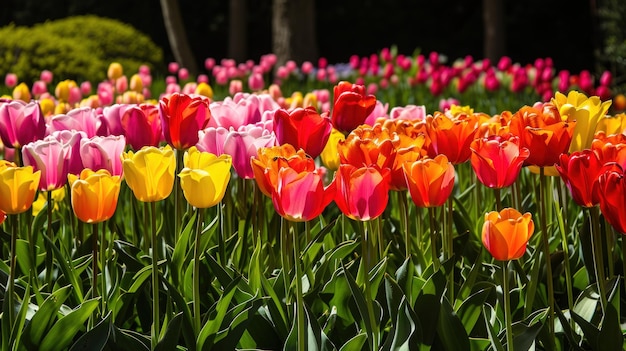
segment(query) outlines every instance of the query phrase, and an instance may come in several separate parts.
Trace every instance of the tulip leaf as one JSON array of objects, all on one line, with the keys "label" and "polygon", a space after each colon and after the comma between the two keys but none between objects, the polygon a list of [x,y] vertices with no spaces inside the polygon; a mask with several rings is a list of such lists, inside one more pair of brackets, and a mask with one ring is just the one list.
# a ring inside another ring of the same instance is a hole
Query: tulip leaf
[{"label": "tulip leaf", "polygon": [[151,265],[147,265],[134,275],[133,279],[133,283],[129,289],[128,290],[129,293],[134,293],[144,284],[147,279],[151,277],[152,270],[152,266]]},{"label": "tulip leaf", "polygon": [[51,239],[44,235],[43,237],[49,245],[48,245],[52,250],[52,252],[64,276],[72,286],[72,290],[78,302],[82,303],[83,301],[82,285],[79,282],[77,276],[78,273],[67,263],[72,261],[71,260],[67,260],[57,247],[51,240]]},{"label": "tulip leaf", "polygon": [[105,349],[113,332],[111,320],[112,320],[112,314],[110,313],[92,329],[83,334],[72,346],[69,351],[77,351],[86,350],[101,351]]},{"label": "tulip leaf", "polygon": [[498,337],[498,332],[494,328],[495,316],[495,312],[490,305],[484,305],[483,308],[483,315],[490,342],[492,347],[496,351],[505,351],[501,341]]},{"label": "tulip leaf", "polygon": [[478,291],[471,295],[461,303],[456,312],[458,316],[459,316],[467,334],[470,335],[480,316],[482,312],[482,309],[489,295],[492,291],[492,288],[485,288]]},{"label": "tulip leaf", "polygon": [[228,326],[220,330],[214,338],[214,345],[213,349],[220,350],[228,350],[235,349],[246,331],[249,331],[249,326],[253,324],[255,329],[259,326],[256,322],[255,317],[259,308],[264,301],[257,295],[251,297],[247,300],[235,306],[228,311],[224,319],[223,325]]},{"label": "tulip leaf", "polygon": [[70,345],[71,342],[75,335],[84,328],[84,323],[92,314],[98,306],[99,302],[99,299],[91,299],[83,302],[79,307],[57,321],[43,339],[39,350],[44,351],[50,350],[50,351],[63,349]]},{"label": "tulip leaf", "polygon": [[224,290],[220,298],[216,303],[214,309],[210,313],[209,320],[205,323],[198,336],[197,341],[197,350],[203,350],[204,345],[210,337],[213,339],[218,331],[224,320],[224,316],[226,315],[232,299],[237,290],[237,286],[242,278],[238,277],[231,281],[231,282]]},{"label": "tulip leaf", "polygon": [[36,269],[36,262],[32,262],[32,255],[30,251],[30,245],[28,241],[20,239],[16,239],[16,257],[24,258],[16,260],[18,265],[23,272],[30,272]]},{"label": "tulip leaf", "polygon": [[396,318],[392,320],[394,321],[393,329],[393,334],[388,334],[391,341],[389,345],[389,350],[395,350],[410,351],[417,340],[421,340],[421,327],[420,322],[408,303],[406,296],[402,296],[397,309]]},{"label": "tulip leaf", "polygon": [[437,339],[443,346],[444,350],[467,350],[470,348],[468,335],[462,322],[454,311],[447,298],[443,297],[441,304],[441,308],[439,310],[439,316],[437,324]]},{"label": "tulip leaf", "polygon": [[438,324],[438,320],[440,317],[440,312],[442,296],[445,290],[446,280],[441,270],[439,270],[430,277],[421,288],[413,308],[417,317],[426,316],[429,318],[428,323],[424,322],[420,319],[420,323],[422,327],[423,343],[425,346],[432,346],[435,338]]},{"label": "tulip leaf", "polygon": [[543,309],[534,312],[524,321],[517,322],[512,324],[514,339],[513,341],[514,349],[519,350],[527,350],[531,349],[544,325],[546,319],[548,314],[548,309]]},{"label": "tulip leaf", "polygon": [[362,320],[369,340],[373,340],[375,336],[374,328],[378,328],[378,326],[374,326],[371,322],[372,320],[369,315],[366,301],[366,297],[360,289],[357,284],[355,280],[349,272],[344,266],[342,271],[347,280],[350,291],[356,303],[361,319]]},{"label": "tulip leaf", "polygon": [[31,284],[27,284],[26,288],[23,296],[25,297],[22,301],[19,308],[16,318],[15,324],[13,327],[11,334],[11,340],[14,340],[14,345],[19,345],[23,332],[24,325],[26,320],[26,316],[30,305],[29,302],[30,292],[31,288]]},{"label": "tulip leaf", "polygon": [[179,285],[184,273],[184,268],[188,263],[187,256],[193,250],[189,250],[190,244],[190,240],[193,232],[195,237],[195,220],[197,215],[197,211],[193,211],[193,214],[182,231],[174,247],[171,259],[172,269],[171,268],[172,279],[175,285]]},{"label": "tulip leaf", "polygon": [[178,343],[179,338],[182,325],[183,317],[182,319],[183,313],[181,312],[174,316],[169,322],[166,329],[164,335],[160,339],[154,350],[157,351],[162,351],[175,350]]},{"label": "tulip leaf", "polygon": [[59,309],[68,297],[71,292],[71,286],[65,286],[53,292],[39,307],[38,311],[34,314],[29,323],[24,330],[24,343],[29,346],[38,346],[43,338],[44,335],[53,324],[56,319]]},{"label": "tulip leaf", "polygon": [[367,334],[363,333],[359,333],[347,341],[339,350],[340,351],[361,351],[365,348],[364,347],[367,340]]}]

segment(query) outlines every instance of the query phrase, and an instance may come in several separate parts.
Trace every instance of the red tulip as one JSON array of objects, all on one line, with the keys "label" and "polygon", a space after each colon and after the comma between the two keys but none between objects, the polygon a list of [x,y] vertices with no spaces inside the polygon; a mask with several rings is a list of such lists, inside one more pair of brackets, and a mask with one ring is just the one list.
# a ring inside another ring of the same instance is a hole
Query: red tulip
[{"label": "red tulip", "polygon": [[376,97],[373,95],[366,95],[365,87],[362,85],[353,84],[343,81],[334,87],[334,102],[332,112],[332,121],[335,129],[339,130],[345,133],[350,132],[363,123],[374,108],[376,103]]},{"label": "red tulip", "polygon": [[520,148],[518,138],[513,136],[507,139],[497,136],[475,139],[469,147],[472,151],[471,160],[471,165],[478,178],[481,183],[490,188],[496,188],[498,189],[510,186],[517,178],[525,160],[529,157],[529,151],[525,148]]},{"label": "red tulip", "polygon": [[555,166],[562,179],[566,184],[575,202],[579,205],[585,207],[592,207],[600,203],[599,194],[596,188],[598,185],[598,178],[605,165],[601,162],[596,153],[588,149],[583,150],[574,152],[570,154],[562,154],[559,158],[559,162]]},{"label": "red tulip", "polygon": [[332,130],[332,124],[330,118],[319,115],[314,107],[311,106],[306,108],[297,108],[291,111],[280,109],[275,112],[274,117],[273,129],[279,144],[283,144],[287,143],[292,145],[297,149],[301,148],[309,155],[315,159],[322,151],[329,137]]},{"label": "red tulip", "polygon": [[[326,187],[324,187],[322,174],[317,170],[311,171],[303,171],[299,172],[292,168],[284,167],[277,172],[276,183],[273,187],[272,196],[272,200],[275,210],[283,217],[291,221],[299,222],[312,220],[321,214],[328,204],[332,201],[335,194],[335,187],[334,183]],[[267,182],[272,181],[268,175],[266,174]]]},{"label": "red tulip", "polygon": [[602,214],[609,224],[619,232],[626,235],[626,178],[623,171],[619,165],[608,169],[599,176],[597,190],[600,199],[599,203]]},{"label": "red tulip", "polygon": [[198,131],[204,129],[207,125],[211,116],[208,99],[201,96],[195,96],[177,93],[174,93],[169,96],[161,98],[159,105],[159,110],[163,132],[166,142],[170,145],[179,150],[184,150],[195,145],[198,141]]}]

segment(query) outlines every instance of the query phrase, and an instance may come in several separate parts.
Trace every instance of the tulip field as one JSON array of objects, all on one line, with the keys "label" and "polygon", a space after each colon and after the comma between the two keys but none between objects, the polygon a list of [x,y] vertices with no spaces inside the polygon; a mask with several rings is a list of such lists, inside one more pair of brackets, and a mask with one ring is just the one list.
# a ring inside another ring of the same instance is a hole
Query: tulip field
[{"label": "tulip field", "polygon": [[386,49],[367,57],[352,56],[349,63],[333,65],[325,61],[277,64],[275,55],[264,55],[259,62],[207,59],[204,74],[193,77],[176,63],[170,63],[167,76],[153,75],[147,65],[127,76],[119,63],[111,63],[105,82],[77,82],[44,70],[37,82],[24,82],[9,72],[0,88],[0,248],[1,350],[494,350],[623,350],[626,327],[626,255],[626,97],[613,86],[609,71],[596,78],[589,72],[558,71],[549,57],[524,66],[504,57],[497,63],[465,57],[450,63],[438,53],[405,55]]}]

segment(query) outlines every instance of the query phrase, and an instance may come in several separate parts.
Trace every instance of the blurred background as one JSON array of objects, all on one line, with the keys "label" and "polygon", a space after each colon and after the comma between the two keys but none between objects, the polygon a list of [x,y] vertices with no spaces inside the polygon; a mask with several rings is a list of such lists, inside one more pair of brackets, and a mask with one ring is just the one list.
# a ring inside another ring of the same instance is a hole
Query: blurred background
[{"label": "blurred background", "polygon": [[351,55],[367,56],[395,44],[399,53],[409,55],[434,51],[452,60],[470,55],[477,59],[488,58],[494,61],[505,55],[522,64],[532,63],[537,58],[552,57],[556,68],[577,71],[588,69],[594,73],[611,70],[615,85],[623,84],[626,70],[626,26],[622,26],[626,15],[626,4],[621,0],[537,0],[515,1],[489,0],[447,0],[441,1],[411,0],[343,0],[238,0],[222,1],[166,0],[133,1],[123,0],[4,0],[0,16],[0,25],[31,26],[38,23],[72,16],[89,14],[116,19],[129,24],[152,39],[163,51],[161,69],[165,69],[165,62],[176,61],[188,68],[192,74],[202,70],[205,58],[232,58],[238,61],[254,59],[271,52],[277,54],[279,63],[291,58],[299,63],[324,57],[331,63],[347,62]]}]

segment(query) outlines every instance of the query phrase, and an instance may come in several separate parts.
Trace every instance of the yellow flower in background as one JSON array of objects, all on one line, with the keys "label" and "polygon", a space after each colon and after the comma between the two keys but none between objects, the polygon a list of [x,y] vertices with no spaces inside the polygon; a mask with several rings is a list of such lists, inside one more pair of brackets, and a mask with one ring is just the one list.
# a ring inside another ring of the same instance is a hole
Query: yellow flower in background
[{"label": "yellow flower in background", "polygon": [[82,221],[86,223],[97,223],[102,222],[112,217],[116,209],[120,190],[121,180],[120,176],[112,176],[106,169],[101,169],[95,172],[90,169],[86,168],[77,176],[73,174],[68,174],[68,181],[71,186],[71,201],[73,210],[76,216]]},{"label": "yellow flower in background", "polygon": [[[46,204],[47,200],[47,192],[43,191],[38,193],[37,199],[33,202],[32,207],[32,215],[35,216],[43,209]],[[57,189],[52,191],[53,211],[59,211],[59,203],[65,199],[66,192],[64,187]]]},{"label": "yellow flower in background", "polygon": [[304,96],[303,103],[303,107],[313,106],[314,107],[317,109],[318,107],[318,103],[317,96],[314,94],[310,92]]},{"label": "yellow flower in background", "polygon": [[176,158],[172,148],[168,145],[160,148],[149,146],[144,147],[135,153],[131,151],[123,153],[121,157],[124,175],[126,182],[131,189],[138,200],[144,202],[155,202],[167,198],[170,194],[173,188],[176,165]]},{"label": "yellow flower in background", "polygon": [[191,205],[197,208],[208,208],[216,205],[223,199],[231,174],[232,156],[225,154],[218,156],[208,152],[200,152],[195,147],[191,147],[185,154],[184,159],[185,168],[181,171],[179,175],[184,196]]},{"label": "yellow flower in background", "polygon": [[194,92],[196,94],[205,96],[212,100],[213,97],[213,91],[210,85],[204,82],[200,82],[197,86]]},{"label": "yellow flower in background", "polygon": [[464,106],[454,105],[454,103],[446,113],[452,116],[457,116],[461,114],[465,114],[470,115],[474,113],[474,110],[468,105]]},{"label": "yellow flower in background", "polygon": [[288,106],[288,109],[294,109],[298,107],[302,107],[303,105],[303,101],[304,99],[302,93],[298,91],[296,91],[289,97],[285,99],[285,105]]},{"label": "yellow flower in background", "polygon": [[138,74],[133,74],[135,75],[131,76],[129,86],[130,90],[131,90],[137,93],[142,93],[143,91],[143,82],[140,75]]},{"label": "yellow flower in background", "polygon": [[610,100],[602,102],[598,96],[593,96],[588,98],[585,94],[575,91],[570,91],[567,96],[559,92],[555,92],[555,96],[551,101],[558,110],[562,119],[569,122],[576,121],[576,125],[573,132],[572,140],[570,145],[569,152],[579,151],[591,147],[596,128],[600,121],[606,114],[611,104]]},{"label": "yellow flower in background", "polygon": [[602,131],[607,135],[618,134],[624,133],[626,130],[626,113],[622,113],[612,116],[606,116],[603,118],[601,118],[596,128],[595,133]]},{"label": "yellow flower in background", "polygon": [[115,80],[119,78],[123,75],[123,68],[121,64],[117,62],[111,62],[109,66],[107,71],[107,75],[108,79],[113,80]]},{"label": "yellow flower in background", "polygon": [[28,210],[31,206],[38,188],[41,172],[39,171],[33,172],[33,166],[17,167],[14,163],[2,160],[0,163],[0,210],[7,214],[15,214],[22,213]]},{"label": "yellow flower in background", "polygon": [[337,170],[340,164],[340,160],[338,150],[338,143],[342,140],[346,140],[344,134],[337,130],[333,128],[331,133],[325,146],[320,155],[322,162],[325,166],[327,168],[331,170]]},{"label": "yellow flower in background", "polygon": [[39,101],[39,102],[43,116],[50,116],[54,113],[56,105],[53,99],[51,98],[45,98],[40,100]]},{"label": "yellow flower in background", "polygon": [[68,102],[69,100],[70,93],[70,89],[77,87],[76,82],[72,80],[65,80],[58,83],[55,89],[55,95],[60,102]]},{"label": "yellow flower in background", "polygon": [[31,101],[31,96],[29,87],[25,84],[27,83],[22,82],[13,89],[13,91],[12,95],[14,100],[21,100],[27,102]]}]

